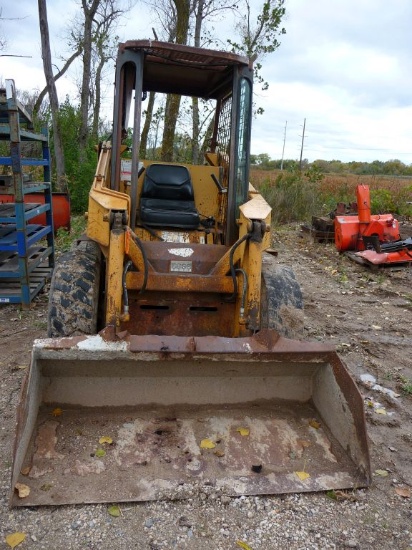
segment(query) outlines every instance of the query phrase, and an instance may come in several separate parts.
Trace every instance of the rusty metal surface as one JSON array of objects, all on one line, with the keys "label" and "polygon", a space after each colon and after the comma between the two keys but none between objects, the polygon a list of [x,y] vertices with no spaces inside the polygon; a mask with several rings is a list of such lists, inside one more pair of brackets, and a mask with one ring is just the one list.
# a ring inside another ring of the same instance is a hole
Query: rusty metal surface
[{"label": "rusty metal surface", "polygon": [[131,334],[138,335],[150,334],[165,335],[172,333],[176,336],[205,336],[209,334],[219,334],[228,337],[234,337],[235,304],[225,302],[219,294],[199,294],[187,292],[146,292],[142,294],[135,292],[129,292],[129,303],[130,321],[120,323],[122,328]]},{"label": "rusty metal surface", "polygon": [[162,242],[148,241],[143,244],[148,260],[155,270],[160,273],[170,273],[170,261],[181,258],[187,258],[192,262],[192,274],[207,274],[211,272],[217,263],[225,254],[229,252],[229,247],[218,245],[208,246],[204,244],[190,243],[168,243]]},{"label": "rusty metal surface", "polygon": [[[52,418],[50,406],[41,410],[31,453],[23,464],[29,471],[27,475],[19,478],[32,490],[26,500],[18,499],[14,494],[13,505],[32,505],[98,502],[142,501],[166,498],[184,498],[205,483],[222,489],[223,494],[236,495],[317,491],[365,484],[365,479],[340,448],[310,404],[285,403],[273,402],[229,407],[207,407],[141,408],[138,413],[132,409],[118,409],[107,415],[107,409],[76,409],[65,407],[60,418]],[[114,444],[98,444],[102,436],[110,436]],[[202,448],[202,442],[206,438],[215,446],[210,449]],[[297,472],[305,472],[309,476],[301,481]],[[314,429],[314,421],[321,425]]]},{"label": "rusty metal surface", "polygon": [[[272,331],[263,331],[254,337],[236,339],[219,337],[124,336],[116,339],[112,330],[95,336],[36,341],[31,368],[21,395],[14,457],[12,487],[19,481],[31,488],[30,497],[20,500],[12,490],[11,503],[16,506],[86,502],[108,502],[183,497],[207,481],[231,495],[300,492],[364,486],[371,480],[362,398],[343,364],[330,346],[287,340]],[[202,449],[202,439],[212,440],[213,449]],[[113,445],[98,443],[102,436],[112,437]],[[297,472],[305,472],[310,476],[301,481]],[[55,407],[61,408],[61,414],[53,415]],[[241,435],[240,428],[248,430],[247,435]],[[106,453],[99,457],[99,447]]]},{"label": "rusty metal surface", "polygon": [[[203,244],[189,243],[183,244],[179,243],[157,242],[144,242],[144,247],[148,266],[147,281],[145,287],[148,291],[177,292],[182,291],[186,293],[194,292],[203,293],[233,293],[233,280],[231,276],[226,274],[229,269],[228,261],[223,273],[216,273],[216,266],[220,265],[222,261],[228,258],[229,252],[228,247],[217,245],[210,246]],[[139,263],[138,258],[131,255],[133,261],[140,271],[128,271],[126,278],[127,288],[131,290],[142,288],[144,279],[143,266]],[[189,272],[173,271],[173,263],[182,263],[187,264]],[[132,254],[133,246],[131,241],[129,253]]]},{"label": "rusty metal surface", "polygon": [[166,43],[146,40],[132,40],[119,45],[118,61],[123,55],[144,54],[144,75],[143,90],[164,93],[175,93],[187,96],[192,96],[213,99],[218,99],[225,90],[230,91],[231,87],[231,74],[235,67],[247,67],[252,64],[249,59],[229,52],[216,51],[177,44]]}]

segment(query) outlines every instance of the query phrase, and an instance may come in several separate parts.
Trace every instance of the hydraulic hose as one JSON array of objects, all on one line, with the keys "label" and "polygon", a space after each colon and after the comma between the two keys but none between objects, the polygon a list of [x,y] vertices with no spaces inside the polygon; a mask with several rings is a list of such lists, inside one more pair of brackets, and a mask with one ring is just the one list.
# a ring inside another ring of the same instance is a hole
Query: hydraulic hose
[{"label": "hydraulic hose", "polygon": [[241,273],[243,277],[242,293],[241,298],[240,317],[243,318],[244,316],[245,307],[247,291],[248,287],[248,281],[247,274],[243,268],[238,268],[234,271],[237,273]]},{"label": "hydraulic hose", "polygon": [[230,270],[233,282],[234,290],[232,295],[227,298],[227,301],[231,301],[235,299],[238,291],[237,283],[236,272],[233,261],[233,257],[236,250],[244,241],[248,240],[252,237],[252,233],[247,233],[232,246],[229,256],[229,260]]},{"label": "hydraulic hose", "polygon": [[134,264],[130,260],[126,262],[126,263],[123,270],[122,282],[123,290],[123,310],[125,315],[128,315],[129,311],[129,305],[127,288],[126,281],[126,276],[128,271],[131,267]]}]

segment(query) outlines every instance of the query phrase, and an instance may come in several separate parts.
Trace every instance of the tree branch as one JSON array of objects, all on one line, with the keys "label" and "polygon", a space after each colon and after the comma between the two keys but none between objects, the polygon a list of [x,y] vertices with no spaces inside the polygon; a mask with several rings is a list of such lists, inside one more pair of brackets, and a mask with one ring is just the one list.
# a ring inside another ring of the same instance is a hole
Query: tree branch
[{"label": "tree branch", "polygon": [[[55,83],[61,76],[64,75],[72,63],[82,52],[82,48],[80,45],[77,50],[70,57],[65,63],[61,70],[53,77]],[[40,109],[42,103],[48,91],[47,85],[40,93],[33,107],[33,114],[37,114]]]}]

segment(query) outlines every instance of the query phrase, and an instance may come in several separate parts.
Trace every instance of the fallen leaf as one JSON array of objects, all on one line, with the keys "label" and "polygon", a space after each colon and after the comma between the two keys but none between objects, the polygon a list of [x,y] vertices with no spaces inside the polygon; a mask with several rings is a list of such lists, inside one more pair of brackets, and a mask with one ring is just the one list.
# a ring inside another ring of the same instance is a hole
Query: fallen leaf
[{"label": "fallen leaf", "polygon": [[39,488],[43,491],[49,491],[53,486],[53,484],[47,483],[44,484]]},{"label": "fallen leaf", "polygon": [[388,471],[386,470],[381,469],[377,469],[376,471],[375,469],[375,474],[382,477],[387,477],[388,475]]},{"label": "fallen leaf", "polygon": [[321,425],[320,424],[319,422],[313,419],[309,421],[309,425],[315,429],[319,429]]},{"label": "fallen leaf", "polygon": [[397,487],[395,490],[396,494],[404,498],[410,498],[411,496],[411,491],[410,487]]},{"label": "fallen leaf", "polygon": [[251,431],[247,428],[241,427],[239,429],[238,427],[236,431],[240,433],[241,436],[249,436],[250,432]]},{"label": "fallen leaf", "polygon": [[106,455],[106,451],[104,449],[100,448],[98,448],[95,452],[95,456],[99,458],[104,457]]},{"label": "fallen leaf", "polygon": [[26,534],[20,532],[16,532],[12,534],[11,534],[6,537],[6,543],[12,548],[14,548],[26,539]]},{"label": "fallen leaf", "polygon": [[111,445],[113,442],[112,438],[108,436],[102,436],[99,440],[99,444],[103,444],[107,443],[107,444]]},{"label": "fallen leaf", "polygon": [[295,473],[301,481],[306,480],[304,479],[310,478],[310,474],[306,473],[308,472],[300,471],[295,471]]},{"label": "fallen leaf", "polygon": [[385,408],[376,408],[375,411],[378,414],[386,415],[387,413]]},{"label": "fallen leaf", "polygon": [[60,407],[58,407],[54,409],[51,414],[52,414],[52,416],[56,417],[61,416],[63,411],[62,410]]},{"label": "fallen leaf", "polygon": [[215,452],[214,450],[214,454],[218,457],[222,457],[226,454],[224,452],[220,450],[216,450]]},{"label": "fallen leaf", "polygon": [[347,500],[355,502],[359,500],[358,499],[353,493],[349,493],[341,490],[337,490],[335,491],[336,499],[340,501],[343,500]]},{"label": "fallen leaf", "polygon": [[20,472],[23,476],[27,476],[29,473],[31,469],[30,466],[25,466],[27,467],[22,468]]},{"label": "fallen leaf", "polygon": [[119,517],[121,515],[121,511],[119,507],[120,506],[114,505],[108,507],[108,512],[111,516],[115,517]]},{"label": "fallen leaf", "polygon": [[208,439],[202,439],[200,443],[200,448],[207,449],[212,449],[216,447],[216,445],[212,440]]},{"label": "fallen leaf", "polygon": [[16,483],[15,488],[17,490],[19,498],[25,498],[30,495],[30,490],[29,486],[20,483]]},{"label": "fallen leaf", "polygon": [[242,541],[238,540],[237,539],[236,544],[244,550],[252,550],[252,548],[246,543]]},{"label": "fallen leaf", "polygon": [[310,447],[311,445],[310,441],[304,440],[299,440],[301,439],[297,440],[297,445],[298,443],[301,447],[306,448]]}]

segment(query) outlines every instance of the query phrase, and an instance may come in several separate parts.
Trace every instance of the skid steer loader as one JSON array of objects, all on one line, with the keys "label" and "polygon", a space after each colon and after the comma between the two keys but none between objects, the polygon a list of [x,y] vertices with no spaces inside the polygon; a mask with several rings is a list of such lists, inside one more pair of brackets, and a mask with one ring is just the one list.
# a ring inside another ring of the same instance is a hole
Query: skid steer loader
[{"label": "skid steer loader", "polygon": [[[49,314],[49,339],[35,341],[30,371],[22,390],[12,476],[11,505],[22,505],[134,501],[185,497],[206,483],[229,495],[286,493],[367,486],[371,480],[362,396],[332,346],[292,339],[302,334],[302,294],[291,270],[280,265],[270,249],[271,208],[249,182],[249,151],[252,114],[252,66],[248,59],[234,54],[146,40],[121,43],[117,59],[113,134],[111,140],[103,143],[89,199],[86,236],[60,258],[51,283]],[[140,158],[141,115],[148,92],[197,97],[215,105],[214,125],[203,165],[163,162]],[[128,148],[123,141],[129,126],[133,128],[132,146]]]}]

